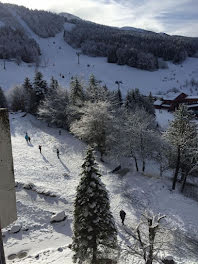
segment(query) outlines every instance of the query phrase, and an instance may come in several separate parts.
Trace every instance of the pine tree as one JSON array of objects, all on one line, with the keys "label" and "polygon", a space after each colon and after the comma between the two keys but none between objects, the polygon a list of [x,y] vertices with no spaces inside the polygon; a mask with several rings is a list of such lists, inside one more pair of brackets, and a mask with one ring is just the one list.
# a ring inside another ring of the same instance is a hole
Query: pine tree
[{"label": "pine tree", "polygon": [[35,107],[34,112],[36,112],[39,105],[42,100],[44,99],[47,92],[47,83],[44,79],[43,81],[43,76],[41,72],[36,72],[34,79],[33,86],[33,88],[36,100],[35,101]]},{"label": "pine tree", "polygon": [[87,93],[87,99],[91,101],[92,102],[94,102],[98,100],[98,82],[93,74],[91,74],[89,80],[89,82],[86,93]]},{"label": "pine tree", "polygon": [[192,121],[193,117],[192,113],[189,111],[185,105],[180,105],[177,111],[175,112],[174,119],[171,123],[165,135],[167,139],[172,145],[174,149],[176,156],[175,172],[174,174],[172,187],[173,191],[175,189],[178,176],[180,168],[181,168],[181,161],[185,154],[191,146],[195,143],[197,139],[197,135],[196,126]]},{"label": "pine tree", "polygon": [[70,100],[73,105],[78,106],[79,106],[79,107],[83,105],[84,100],[84,96],[83,87],[81,83],[80,82],[76,76],[71,82],[70,85]]},{"label": "pine tree", "polygon": [[75,201],[74,218],[74,233],[72,247],[75,253],[74,256],[74,261],[80,263],[84,262],[86,260],[91,259],[91,264],[96,264],[99,253],[99,247],[100,249],[100,255],[103,250],[107,248],[116,249],[117,243],[117,233],[113,217],[110,211],[109,197],[104,184],[101,181],[100,176],[101,176],[96,167],[95,159],[93,153],[93,148],[88,148],[87,152],[82,168],[83,170],[81,174],[82,177],[78,187],[77,188],[77,193]]},{"label": "pine tree", "polygon": [[117,108],[122,106],[123,104],[122,94],[119,88],[117,89],[119,90],[111,92],[110,101],[113,107]]},{"label": "pine tree", "polygon": [[134,91],[133,89],[129,91],[128,90],[125,103],[125,107],[129,110],[133,111],[137,108],[142,108],[150,114],[154,115],[155,113],[154,107],[153,104],[152,95],[150,95],[147,97],[141,94],[140,95],[139,89],[135,89]]},{"label": "pine tree", "polygon": [[54,78],[53,76],[52,76],[48,91],[48,93],[52,93],[58,89],[59,85],[58,81],[55,79]]},{"label": "pine tree", "polygon": [[45,80],[43,80],[43,76],[41,72],[36,72],[34,80],[34,88],[35,92],[38,96],[42,96],[46,94],[47,90],[47,84]]},{"label": "pine tree", "polygon": [[69,96],[66,90],[62,89],[58,87],[52,92],[54,93],[48,93],[45,97],[45,98],[41,103],[38,109],[38,114],[40,118],[40,119],[44,120],[49,124],[56,125],[57,127],[64,128],[68,129],[70,124],[70,113],[71,111],[69,105]]},{"label": "pine tree", "polygon": [[0,88],[0,108],[6,108],[7,106],[7,101],[3,91],[1,87]]},{"label": "pine tree", "polygon": [[36,98],[34,93],[32,83],[31,83],[29,78],[25,78],[23,85],[24,95],[25,106],[26,112],[31,113],[35,112],[34,111],[35,106],[35,102]]}]

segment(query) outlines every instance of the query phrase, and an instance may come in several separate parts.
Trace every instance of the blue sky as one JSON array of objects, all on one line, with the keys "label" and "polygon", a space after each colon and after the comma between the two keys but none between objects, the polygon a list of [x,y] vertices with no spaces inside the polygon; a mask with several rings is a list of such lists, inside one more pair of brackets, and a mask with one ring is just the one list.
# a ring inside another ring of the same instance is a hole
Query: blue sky
[{"label": "blue sky", "polygon": [[123,26],[129,26],[141,28],[158,32],[165,32],[169,34],[177,34],[189,36],[198,36],[198,0],[30,0],[2,0],[0,1],[23,5],[32,8],[51,10],[57,12],[69,12],[82,18],[107,25],[122,27]]}]

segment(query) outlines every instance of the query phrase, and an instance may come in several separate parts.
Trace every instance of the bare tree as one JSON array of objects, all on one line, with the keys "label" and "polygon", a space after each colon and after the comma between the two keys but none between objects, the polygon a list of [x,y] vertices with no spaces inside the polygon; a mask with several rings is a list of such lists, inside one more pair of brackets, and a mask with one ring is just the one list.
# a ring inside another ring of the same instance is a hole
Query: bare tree
[{"label": "bare tree", "polygon": [[142,216],[138,225],[135,229],[129,229],[131,230],[125,229],[130,238],[134,239],[132,244],[127,246],[125,253],[131,255],[136,256],[144,260],[145,264],[151,264],[155,262],[153,261],[159,261],[159,252],[162,251],[163,247],[167,242],[166,240],[167,238],[165,230],[162,227],[161,221],[167,216],[163,215],[155,215],[149,212],[144,212]]}]

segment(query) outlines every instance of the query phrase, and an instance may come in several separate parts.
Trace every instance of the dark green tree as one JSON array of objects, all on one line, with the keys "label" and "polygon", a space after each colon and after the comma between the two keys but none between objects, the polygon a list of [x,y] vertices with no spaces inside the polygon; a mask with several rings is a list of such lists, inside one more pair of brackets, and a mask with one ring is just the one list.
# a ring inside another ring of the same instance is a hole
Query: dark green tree
[{"label": "dark green tree", "polygon": [[36,94],[34,92],[33,88],[32,83],[31,83],[29,78],[25,78],[24,82],[22,86],[23,86],[24,94],[24,98],[25,108],[26,112],[30,113],[34,113],[34,110],[36,102]]},{"label": "dark green tree", "polygon": [[83,87],[81,83],[77,77],[77,76],[71,81],[70,86],[70,100],[72,104],[72,105],[80,107],[83,105],[84,99],[84,94]]},{"label": "dark green tree", "polygon": [[101,176],[96,167],[97,165],[93,153],[93,149],[89,146],[82,168],[81,179],[79,184],[77,188],[77,193],[75,201],[74,216],[74,232],[73,239],[72,248],[75,253],[73,258],[75,262],[82,263],[87,260],[91,260],[91,264],[96,264],[99,256],[101,257],[102,252],[106,249],[112,250],[117,248],[117,233],[113,217],[110,211],[109,197],[104,184],[101,181],[100,176]]},{"label": "dark green tree", "polygon": [[90,76],[88,85],[86,93],[87,93],[87,99],[91,101],[92,102],[98,101],[98,84],[99,84],[94,75],[92,73]]},{"label": "dark green tree", "polygon": [[36,72],[34,79],[33,86],[34,93],[35,95],[35,106],[34,113],[36,113],[41,101],[44,100],[45,96],[47,92],[47,83],[44,79],[43,81],[43,76],[41,72]]}]

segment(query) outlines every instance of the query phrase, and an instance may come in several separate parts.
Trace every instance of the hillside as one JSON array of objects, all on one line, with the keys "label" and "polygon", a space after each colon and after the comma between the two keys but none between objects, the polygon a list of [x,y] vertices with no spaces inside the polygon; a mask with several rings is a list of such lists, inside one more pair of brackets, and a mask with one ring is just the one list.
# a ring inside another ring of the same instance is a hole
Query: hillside
[{"label": "hillside", "polygon": [[[174,64],[170,61],[166,62],[161,61],[160,63],[164,69],[160,69],[156,71],[147,71],[124,65],[108,64],[106,57],[92,57],[81,54],[80,59],[80,66],[77,63],[76,49],[67,44],[64,40],[63,35],[73,34],[77,28],[78,33],[81,27],[83,30],[90,27],[94,30],[95,27],[103,30],[103,26],[85,21],[73,20],[69,22],[67,18],[43,11],[32,11],[23,7],[6,4],[1,4],[1,14],[0,19],[1,25],[0,29],[2,32],[0,42],[5,40],[9,42],[6,46],[0,49],[0,85],[5,90],[7,90],[15,85],[20,85],[23,81],[25,77],[33,78],[35,71],[41,71],[48,82],[52,75],[58,80],[63,87],[68,87],[72,76],[77,74],[86,81],[92,73],[100,80],[111,89],[116,89],[115,81],[122,81],[121,90],[124,96],[129,88],[139,88],[142,93],[147,94],[151,91],[153,94],[164,93],[174,88],[185,91],[189,94],[197,94],[198,58],[188,58],[181,64]],[[146,36],[150,39],[154,36],[153,40],[161,34],[150,32],[146,34],[134,32],[130,36],[131,38],[134,33],[135,40],[140,35],[144,37]],[[105,27],[104,30],[115,30],[122,31],[114,28]],[[75,41],[69,44],[76,46]],[[9,38],[3,38],[3,36],[8,36],[9,31]],[[47,29],[50,23],[50,31]],[[127,54],[122,58],[128,58]],[[21,46],[15,43],[22,43]],[[192,85],[192,80],[196,81]],[[163,40],[166,37],[162,36]],[[5,47],[7,50],[5,54]]]},{"label": "hillside", "polygon": [[[4,64],[3,60],[0,60],[0,65],[1,69],[0,74],[0,85],[5,91],[12,87],[23,83],[26,76],[32,80],[36,70],[40,70],[44,75],[44,78],[49,81],[53,75],[63,87],[68,87],[71,80],[71,77],[77,74],[86,81],[92,73],[100,80],[111,89],[118,89],[114,82],[122,80],[121,90],[124,96],[129,88],[139,88],[142,93],[147,94],[151,91],[154,95],[160,91],[163,93],[175,87],[190,94],[197,94],[196,87],[193,87],[190,83],[192,79],[198,80],[198,58],[189,58],[181,65],[176,65],[169,62],[168,65],[169,69],[161,69],[157,71],[151,72],[137,69],[126,66],[119,66],[115,64],[108,64],[105,58],[100,58],[90,57],[83,55],[80,56],[80,66],[77,62],[76,50],[64,42],[62,37],[64,33],[58,33],[55,37],[47,38],[41,38],[34,34],[24,21],[17,18],[26,30],[28,36],[35,39],[39,44],[41,51],[41,57],[40,66],[38,67],[34,64],[30,64],[22,63],[18,65],[13,61],[6,61],[6,70],[4,70]],[[73,24],[66,23],[65,26],[67,29]],[[60,74],[64,75],[63,79]]]},{"label": "hillside", "polygon": [[[45,124],[30,115],[24,117],[24,113],[11,113],[10,116],[13,152],[15,170],[17,201],[18,220],[13,226],[21,225],[21,231],[16,234],[9,232],[11,226],[3,231],[6,257],[10,257],[7,263],[21,263],[28,264],[36,262],[44,264],[55,263],[53,264],[72,263],[72,251],[67,247],[71,243],[73,212],[73,203],[76,191],[76,187],[79,182],[82,162],[85,154],[86,145],[76,139],[68,133],[64,131],[59,136],[58,129],[50,128]],[[170,247],[166,250],[165,255],[174,254],[177,263],[183,263],[190,264],[197,263],[197,231],[198,227],[197,222],[198,213],[197,208],[197,202],[189,198],[186,198],[177,191],[174,192],[170,191],[171,182],[166,177],[160,179],[154,165],[151,165],[149,170],[147,170],[145,176],[140,173],[136,173],[131,162],[123,161],[123,167],[127,168],[129,171],[125,176],[109,173],[116,164],[106,162],[102,164],[99,161],[99,169],[102,174],[102,180],[106,185],[109,192],[112,212],[115,219],[118,230],[118,236],[121,247],[125,247],[126,243],[129,243],[126,232],[131,226],[135,226],[138,222],[140,215],[145,209],[149,209],[156,213],[162,213],[167,215],[166,221],[168,229],[172,229],[168,232],[168,239]],[[51,224],[50,220],[53,214],[64,210],[68,219],[59,223]],[[120,222],[119,212],[122,208],[127,212],[126,223],[124,229]],[[24,137],[26,130],[31,138],[31,144],[27,145],[25,141]],[[56,148],[60,148],[60,161],[56,156]],[[42,154],[39,153],[38,145],[42,144]],[[130,256],[129,260],[136,264],[136,259]],[[119,264],[124,263],[121,257]]]}]

